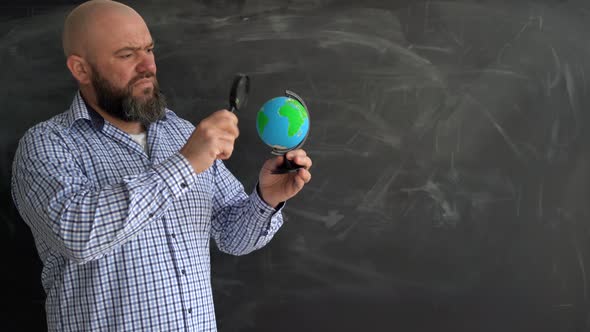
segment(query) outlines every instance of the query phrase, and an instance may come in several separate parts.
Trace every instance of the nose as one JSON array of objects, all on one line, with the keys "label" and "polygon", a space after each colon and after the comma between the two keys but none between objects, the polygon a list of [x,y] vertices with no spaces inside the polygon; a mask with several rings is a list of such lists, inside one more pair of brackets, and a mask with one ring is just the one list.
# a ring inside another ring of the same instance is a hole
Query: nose
[{"label": "nose", "polygon": [[139,73],[143,73],[150,72],[154,74],[156,73],[156,67],[155,60],[153,52],[143,52],[139,62],[136,67],[137,72]]}]

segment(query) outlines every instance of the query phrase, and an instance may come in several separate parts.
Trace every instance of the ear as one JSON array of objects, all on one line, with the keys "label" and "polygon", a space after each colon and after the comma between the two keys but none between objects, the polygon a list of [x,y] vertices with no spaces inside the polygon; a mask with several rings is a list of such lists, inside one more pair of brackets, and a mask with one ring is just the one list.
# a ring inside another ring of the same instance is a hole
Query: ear
[{"label": "ear", "polygon": [[79,56],[75,55],[71,55],[67,57],[66,65],[75,79],[82,85],[89,84],[91,81],[91,76],[92,74],[89,66],[85,59]]}]

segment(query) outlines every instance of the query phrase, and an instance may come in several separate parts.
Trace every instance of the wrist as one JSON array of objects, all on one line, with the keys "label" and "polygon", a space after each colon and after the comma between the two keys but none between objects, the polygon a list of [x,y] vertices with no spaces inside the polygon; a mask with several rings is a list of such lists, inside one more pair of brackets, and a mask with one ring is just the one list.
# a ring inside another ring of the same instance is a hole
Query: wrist
[{"label": "wrist", "polygon": [[262,200],[263,202],[272,207],[276,209],[282,202],[282,200],[274,200],[268,197],[268,195],[265,195],[261,189],[259,184],[256,185],[256,190],[258,194],[258,195]]},{"label": "wrist", "polygon": [[195,173],[198,174],[206,170],[208,168],[206,167],[205,167],[194,158],[191,158],[191,155],[184,147],[180,149],[179,153],[188,161],[192,168]]}]

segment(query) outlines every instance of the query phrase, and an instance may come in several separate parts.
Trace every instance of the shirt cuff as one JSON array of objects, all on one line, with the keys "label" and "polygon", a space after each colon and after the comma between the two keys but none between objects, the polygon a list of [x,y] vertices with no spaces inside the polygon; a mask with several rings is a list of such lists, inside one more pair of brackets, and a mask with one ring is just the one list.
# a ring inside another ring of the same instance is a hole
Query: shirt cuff
[{"label": "shirt cuff", "polygon": [[180,196],[190,189],[196,180],[196,175],[192,167],[187,159],[183,155],[178,152],[162,163],[155,166],[154,170],[162,179],[175,198]]},{"label": "shirt cuff", "polygon": [[256,188],[250,196],[250,198],[253,203],[256,215],[260,218],[259,220],[263,221],[262,227],[260,235],[261,236],[259,241],[265,241],[266,238],[275,234],[281,226],[283,224],[282,211],[285,205],[285,202],[281,202],[276,209],[268,204],[263,200],[259,194],[258,189],[258,185],[257,183]]}]

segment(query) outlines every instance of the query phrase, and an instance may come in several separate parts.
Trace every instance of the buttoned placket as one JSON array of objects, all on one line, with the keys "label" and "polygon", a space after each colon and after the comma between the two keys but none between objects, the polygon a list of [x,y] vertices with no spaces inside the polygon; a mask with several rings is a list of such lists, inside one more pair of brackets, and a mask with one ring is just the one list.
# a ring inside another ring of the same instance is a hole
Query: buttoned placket
[{"label": "buttoned placket", "polygon": [[[169,247],[172,252],[172,256],[175,257],[174,263],[179,282],[179,287],[181,291],[183,316],[185,317],[185,324],[188,324],[191,314],[196,310],[188,305],[189,302],[186,295],[190,293],[190,277],[187,265],[188,260],[187,251],[183,246],[181,231],[177,227],[175,223],[168,223],[165,215],[161,217],[163,222],[166,226],[166,235],[168,239]],[[158,133],[159,129],[157,124],[152,124],[147,129],[147,140],[149,156],[146,155],[152,164],[157,164],[160,160],[156,147],[158,139]],[[188,184],[182,181],[179,185],[182,191],[186,191],[188,188]]]},{"label": "buttoned placket", "polygon": [[184,315],[187,321],[191,320],[191,315],[196,308],[192,308],[188,303],[190,302],[187,298],[187,294],[190,294],[190,286],[191,274],[188,266],[189,258],[186,248],[183,247],[182,238],[180,233],[172,223],[167,223],[165,216],[163,220],[166,224],[166,232],[169,244],[173,257],[175,257],[175,266],[181,292]]}]

